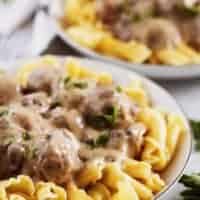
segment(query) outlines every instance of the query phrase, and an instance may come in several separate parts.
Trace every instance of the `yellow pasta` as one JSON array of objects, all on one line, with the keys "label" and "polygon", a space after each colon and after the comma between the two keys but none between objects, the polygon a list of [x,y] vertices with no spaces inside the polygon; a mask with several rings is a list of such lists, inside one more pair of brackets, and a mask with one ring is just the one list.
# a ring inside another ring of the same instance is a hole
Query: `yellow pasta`
[{"label": "yellow pasta", "polygon": [[86,193],[87,192],[81,189],[77,188],[77,186],[73,184],[70,184],[67,189],[68,195],[68,200],[92,200],[92,198]]},{"label": "yellow pasta", "polygon": [[92,183],[93,184],[95,183],[102,178],[103,174],[104,163],[103,165],[103,163],[95,162],[89,162],[91,163],[87,163],[83,170],[77,175],[77,177],[76,181],[78,185],[78,186],[83,187],[85,187]]},{"label": "yellow pasta", "polygon": [[164,49],[157,52],[156,55],[157,59],[162,63],[172,65],[179,65],[192,64],[196,64],[200,63],[200,54],[198,53],[187,45],[183,43],[180,43],[176,48],[170,49]]},{"label": "yellow pasta", "polygon": [[8,200],[7,194],[5,188],[1,183],[0,185],[0,200]]},{"label": "yellow pasta", "polygon": [[124,88],[125,93],[139,105],[143,107],[148,106],[149,104],[149,100],[148,96],[143,87],[141,83],[141,81],[132,81],[131,85],[127,87]]},{"label": "yellow pasta", "polygon": [[166,124],[166,123],[163,115],[158,111],[154,109],[146,108],[144,108],[140,113],[137,119],[141,121],[147,126],[148,130],[148,134],[145,139],[144,149],[142,155],[142,160],[149,163],[154,167],[152,168],[159,171],[162,170],[166,167],[167,162],[166,153],[167,129]]},{"label": "yellow pasta", "polygon": [[[92,23],[96,21],[96,15],[93,7],[94,5],[94,3],[92,1],[88,0],[67,0],[65,6],[65,10],[64,14],[66,19],[69,24],[73,24],[88,23],[88,22]],[[82,6],[83,5],[85,6]]]},{"label": "yellow pasta", "polygon": [[88,193],[93,199],[94,200],[106,200],[111,199],[111,193],[107,187],[101,183],[97,183],[91,187],[90,188],[88,191]]},{"label": "yellow pasta", "polygon": [[12,194],[9,196],[9,200],[25,200],[27,199],[22,196],[17,194]]},{"label": "yellow pasta", "polygon": [[109,164],[105,167],[104,172],[103,178],[102,180],[103,184],[104,184],[108,187],[112,189],[117,189],[118,187],[118,183],[124,181],[125,181],[126,178],[125,175],[120,168],[118,164]]},{"label": "yellow pasta", "polygon": [[174,154],[177,147],[177,145],[181,136],[186,130],[185,131],[185,126],[183,120],[180,116],[173,114],[168,114],[167,119],[167,148],[168,158],[168,162],[170,162]]},{"label": "yellow pasta", "polygon": [[1,187],[5,189],[5,191],[10,192],[18,192],[26,194],[30,196],[34,195],[35,189],[34,185],[32,181],[28,176],[25,176],[21,175],[23,176],[19,176],[16,178],[11,178],[8,180],[0,182],[0,189]]},{"label": "yellow pasta", "polygon": [[118,182],[117,185],[117,190],[119,190],[115,193],[113,195],[111,198],[111,200],[125,200],[123,199],[130,200],[139,200],[139,198],[137,194],[132,186],[130,182],[126,181],[122,181],[124,182]]},{"label": "yellow pasta", "polygon": [[104,85],[108,85],[112,83],[112,78],[110,74],[104,72],[98,73],[93,72],[86,67],[81,66],[79,62],[76,60],[72,58],[71,58],[67,60],[65,64],[66,70],[66,74],[71,77],[77,79],[92,79]]},{"label": "yellow pasta", "polygon": [[31,72],[35,69],[39,67],[45,67],[54,66],[54,67],[58,65],[58,59],[56,57],[52,56],[45,56],[35,61],[30,62],[23,65],[18,71],[17,76],[17,80],[20,85],[25,86],[26,86],[27,82],[27,80]]},{"label": "yellow pasta", "polygon": [[50,199],[57,200],[67,200],[67,196],[66,192],[63,188],[59,187],[52,183],[48,183],[38,182],[40,183],[36,184],[36,196],[37,200],[46,200]]},{"label": "yellow pasta", "polygon": [[126,159],[123,164],[123,169],[128,175],[132,177],[140,180],[145,181],[148,179],[150,179],[152,175],[152,169],[151,165],[145,162],[133,160],[131,159]]},{"label": "yellow pasta", "polygon": [[118,40],[112,37],[111,35],[107,34],[103,39],[97,48],[98,50],[104,54],[112,56],[121,58],[132,62],[141,63],[148,59],[150,57],[151,53],[151,51],[145,46],[134,41],[132,41],[128,43]]},{"label": "yellow pasta", "polygon": [[97,30],[93,27],[88,25],[83,26],[79,25],[75,26],[73,26],[67,29],[66,33],[75,41],[79,44],[85,47],[92,48],[90,49],[95,49],[103,39],[104,35],[103,33]]},{"label": "yellow pasta", "polygon": [[152,171],[152,168],[149,163],[128,159],[124,161],[123,165],[123,169],[129,176],[133,178],[132,180],[132,184],[133,184],[136,191],[141,199],[149,199],[153,198],[153,193],[160,191],[165,185],[165,184],[161,178],[156,174]]}]

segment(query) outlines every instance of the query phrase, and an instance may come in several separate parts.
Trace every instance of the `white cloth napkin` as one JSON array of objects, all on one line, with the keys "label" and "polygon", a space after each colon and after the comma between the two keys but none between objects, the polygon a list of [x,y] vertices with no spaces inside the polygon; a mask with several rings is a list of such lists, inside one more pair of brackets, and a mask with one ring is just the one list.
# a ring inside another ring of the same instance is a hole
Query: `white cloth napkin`
[{"label": "white cloth napkin", "polygon": [[0,3],[0,35],[7,35],[11,33],[16,30],[17,27],[22,24],[32,15],[34,11],[37,7],[38,3],[39,0],[10,0],[12,1],[8,1],[8,3]]}]

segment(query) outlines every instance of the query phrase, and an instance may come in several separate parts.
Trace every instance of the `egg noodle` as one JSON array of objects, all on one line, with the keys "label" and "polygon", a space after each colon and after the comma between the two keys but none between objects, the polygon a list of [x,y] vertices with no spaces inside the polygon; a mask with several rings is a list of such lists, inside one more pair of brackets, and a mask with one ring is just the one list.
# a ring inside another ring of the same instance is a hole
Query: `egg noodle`
[{"label": "egg noodle", "polygon": [[[143,122],[148,128],[148,132],[145,136],[143,149],[141,153],[141,160],[135,160],[128,157],[121,162],[100,162],[95,160],[86,164],[80,171],[76,181],[72,181],[62,187],[50,182],[36,182],[26,175],[20,175],[15,178],[11,178],[0,182],[0,200],[45,200],[49,199],[60,200],[150,200],[165,187],[165,181],[161,178],[159,174],[164,171],[169,164],[175,153],[177,145],[181,135],[185,133],[185,127],[182,118],[175,114],[163,112],[155,108],[151,104],[147,94],[140,82],[135,81],[127,87],[122,86],[122,91],[126,93],[131,99],[139,104],[142,108],[137,120]],[[108,85],[112,83],[112,77],[106,73],[97,73],[88,69],[87,67],[81,66],[79,62],[75,59],[70,58],[62,64],[66,69],[66,74],[79,79],[88,78],[97,80],[102,83]],[[28,77],[32,70],[38,66],[53,66],[58,65],[59,59],[47,56],[24,65],[17,73],[17,80],[22,85],[26,85]]]},{"label": "egg noodle", "polygon": [[61,25],[64,30],[69,37],[76,42],[81,45],[85,47],[93,50],[101,54],[112,57],[117,58],[128,61],[134,63],[145,63],[158,64],[175,65],[196,64],[200,63],[200,54],[195,50],[183,41],[179,42],[176,46],[157,50],[153,50],[149,48],[144,44],[133,40],[128,41],[128,42],[118,39],[109,31],[96,14],[95,8],[95,0],[66,0],[64,10],[65,10],[63,18],[61,20]]}]

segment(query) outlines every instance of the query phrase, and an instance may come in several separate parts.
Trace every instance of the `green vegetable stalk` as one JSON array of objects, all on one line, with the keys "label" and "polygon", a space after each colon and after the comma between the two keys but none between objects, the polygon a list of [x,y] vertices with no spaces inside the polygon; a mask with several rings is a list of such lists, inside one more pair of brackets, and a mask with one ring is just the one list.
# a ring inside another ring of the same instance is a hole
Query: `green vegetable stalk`
[{"label": "green vegetable stalk", "polygon": [[190,123],[192,130],[193,134],[196,144],[195,146],[197,151],[200,151],[200,121],[191,120]]},{"label": "green vegetable stalk", "polygon": [[183,175],[180,181],[180,183],[182,183],[186,188],[185,190],[181,192],[181,197],[182,195],[183,200],[199,200],[200,198],[200,174],[196,173],[196,174],[194,173],[190,175]]}]

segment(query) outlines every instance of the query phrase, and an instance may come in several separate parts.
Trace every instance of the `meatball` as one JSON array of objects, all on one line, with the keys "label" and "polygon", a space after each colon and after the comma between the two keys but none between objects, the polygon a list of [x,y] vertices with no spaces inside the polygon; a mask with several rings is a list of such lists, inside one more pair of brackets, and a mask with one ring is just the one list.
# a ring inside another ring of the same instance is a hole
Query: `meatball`
[{"label": "meatball", "polygon": [[168,13],[172,11],[174,10],[172,9],[174,9],[176,5],[180,3],[180,0],[176,1],[178,0],[155,0],[156,4],[156,9],[158,12],[158,13],[162,15],[163,14]]},{"label": "meatball", "polygon": [[174,47],[181,42],[181,36],[178,29],[173,22],[163,19],[159,18],[161,19],[148,19],[134,25],[134,29],[133,36],[134,39],[145,44],[150,48],[156,50]]},{"label": "meatball", "polygon": [[27,88],[25,89],[32,91],[41,91],[45,92],[49,94],[51,94],[53,91],[57,86],[59,81],[60,71],[56,68],[50,68],[50,69],[47,67],[41,67],[43,68],[39,68],[35,70],[33,70],[33,71],[30,75],[27,82]]},{"label": "meatball", "polygon": [[16,84],[12,78],[6,75],[0,75],[0,105],[4,105],[8,104],[12,101],[17,98],[18,94]]},{"label": "meatball", "polygon": [[108,24],[112,24],[117,19],[122,3],[123,5],[123,0],[97,0],[96,3],[96,7],[97,15],[101,18],[104,23]]},{"label": "meatball", "polygon": [[14,104],[10,106],[10,118],[11,124],[12,124],[16,126],[20,127],[25,130],[30,131],[34,131],[38,133],[41,133],[44,128],[47,127],[47,122],[43,120],[41,116],[40,115],[36,115],[32,110],[32,109],[24,107],[19,104]]},{"label": "meatball", "polygon": [[181,21],[178,24],[181,30],[182,34],[183,37],[185,41],[193,47],[198,50],[200,50],[200,36],[199,38],[200,30],[200,16],[190,18],[186,19],[179,20]]},{"label": "meatball", "polygon": [[35,162],[37,172],[39,172],[39,175],[42,180],[50,181],[54,182],[58,184],[62,184],[65,183],[70,180],[73,173],[74,172],[81,168],[81,162],[79,159],[78,155],[79,145],[77,141],[74,137],[71,132],[67,131],[57,130],[53,133],[49,134],[47,139],[48,139],[47,143],[45,146],[41,147],[40,151]]},{"label": "meatball", "polygon": [[21,101],[23,106],[28,107],[41,114],[43,114],[47,112],[50,106],[50,101],[47,95],[45,94],[47,93],[41,92],[35,92],[37,93],[30,94],[23,96],[22,100]]},{"label": "meatball", "polygon": [[11,174],[18,172],[18,174],[21,170],[25,159],[25,147],[24,149],[23,145],[16,143],[12,143],[14,144],[9,145],[7,150],[8,164],[9,172],[10,170]]},{"label": "meatball", "polygon": [[84,97],[82,109],[84,113],[93,114],[91,113],[99,115],[103,114],[105,109],[112,106],[114,104],[115,104],[114,92],[113,88],[105,88],[100,86],[99,88],[98,86],[95,88],[90,90],[88,94],[85,98]]}]

